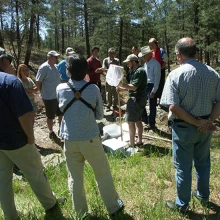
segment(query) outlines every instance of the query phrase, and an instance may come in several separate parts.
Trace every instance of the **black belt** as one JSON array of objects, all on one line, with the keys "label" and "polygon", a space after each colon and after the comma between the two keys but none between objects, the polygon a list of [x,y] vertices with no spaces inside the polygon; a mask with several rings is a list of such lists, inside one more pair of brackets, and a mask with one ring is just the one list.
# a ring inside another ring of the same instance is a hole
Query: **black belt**
[{"label": "black belt", "polygon": [[[203,116],[199,116],[195,118],[209,119],[210,115],[207,115]],[[175,119],[172,121],[177,122],[185,122],[184,120],[180,119]],[[186,123],[187,123],[188,122],[186,122]]]}]

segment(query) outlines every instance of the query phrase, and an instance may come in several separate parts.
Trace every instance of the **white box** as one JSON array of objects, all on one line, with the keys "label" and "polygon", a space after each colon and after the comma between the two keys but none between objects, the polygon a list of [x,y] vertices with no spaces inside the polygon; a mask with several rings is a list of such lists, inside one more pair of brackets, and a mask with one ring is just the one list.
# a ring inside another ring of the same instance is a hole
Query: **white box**
[{"label": "white box", "polygon": [[113,153],[123,153],[124,155],[125,151],[125,147],[126,148],[128,147],[128,143],[124,142],[125,141],[118,140],[114,138],[110,139],[108,139],[102,142],[103,145],[105,150],[108,152]]}]

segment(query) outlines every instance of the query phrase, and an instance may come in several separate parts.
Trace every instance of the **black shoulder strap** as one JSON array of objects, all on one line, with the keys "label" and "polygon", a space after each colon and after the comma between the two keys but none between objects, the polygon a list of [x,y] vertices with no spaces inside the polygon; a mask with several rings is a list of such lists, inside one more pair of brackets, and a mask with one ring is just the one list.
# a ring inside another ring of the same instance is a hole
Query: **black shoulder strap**
[{"label": "black shoulder strap", "polygon": [[81,94],[84,89],[92,83],[89,83],[89,82],[84,85],[81,89],[77,91],[68,81],[67,84],[70,87],[74,94],[74,98],[68,103],[63,112],[64,114],[70,106],[77,100],[80,100],[81,101],[89,108],[94,112],[95,112],[95,108],[93,108],[91,104],[90,104],[85,100],[81,97]]}]

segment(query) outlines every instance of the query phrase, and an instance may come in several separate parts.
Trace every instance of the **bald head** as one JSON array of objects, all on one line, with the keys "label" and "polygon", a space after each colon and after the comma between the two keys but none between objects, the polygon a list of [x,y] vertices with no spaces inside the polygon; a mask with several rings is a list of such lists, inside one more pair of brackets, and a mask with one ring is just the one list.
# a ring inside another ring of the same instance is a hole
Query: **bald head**
[{"label": "bald head", "polygon": [[175,47],[175,51],[180,53],[183,56],[187,58],[195,58],[196,52],[196,44],[194,40],[188,37],[184,38],[182,38],[176,43]]}]

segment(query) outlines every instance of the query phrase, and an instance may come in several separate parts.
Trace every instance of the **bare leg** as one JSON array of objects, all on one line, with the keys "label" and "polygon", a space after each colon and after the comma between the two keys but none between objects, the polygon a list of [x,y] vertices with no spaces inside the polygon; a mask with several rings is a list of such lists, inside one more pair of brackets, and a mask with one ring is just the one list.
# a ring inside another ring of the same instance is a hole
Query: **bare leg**
[{"label": "bare leg", "polygon": [[64,115],[60,115],[58,116],[59,128],[60,128],[61,123],[63,116]]},{"label": "bare leg", "polygon": [[49,131],[53,131],[53,119],[51,119],[47,118],[47,124]]},{"label": "bare leg", "polygon": [[138,121],[134,124],[136,124],[138,137],[138,142],[136,143],[142,143],[142,138],[143,130],[143,126],[141,121]]},{"label": "bare leg", "polygon": [[135,133],[136,129],[135,126],[135,122],[128,122],[129,128],[130,143],[131,146],[134,146],[135,142]]}]

